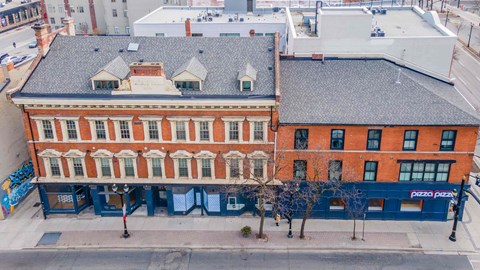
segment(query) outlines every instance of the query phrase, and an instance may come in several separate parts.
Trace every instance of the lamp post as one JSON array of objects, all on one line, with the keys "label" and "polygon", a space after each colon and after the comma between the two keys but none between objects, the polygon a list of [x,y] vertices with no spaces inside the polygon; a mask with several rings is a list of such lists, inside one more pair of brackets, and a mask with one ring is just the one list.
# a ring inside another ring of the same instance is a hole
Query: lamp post
[{"label": "lamp post", "polygon": [[447,27],[448,17],[449,13],[449,9],[447,9],[446,17],[445,22],[445,27]]},{"label": "lamp post", "polygon": [[289,238],[293,238],[292,227],[292,223],[293,209],[292,211],[293,205],[293,195],[297,192],[299,191],[299,187],[298,183],[295,183],[294,186],[289,188],[290,187],[286,184],[284,185],[284,189],[289,195],[289,210],[287,216],[287,217],[289,224],[289,231],[287,237]]},{"label": "lamp post", "polygon": [[[459,212],[461,208],[462,201],[464,197],[464,186],[466,178],[463,176],[460,188],[460,192],[458,194],[455,189],[452,192],[454,199],[452,199],[454,214],[454,222],[451,235],[449,237],[450,240],[454,242],[456,241],[456,232]],[[456,203],[455,199],[457,199]]]},{"label": "lamp post", "polygon": [[471,37],[474,24],[472,23],[470,24],[471,28],[470,29],[468,42],[467,47],[471,46],[470,45]]},{"label": "lamp post", "polygon": [[112,187],[112,191],[117,194],[121,196],[120,197],[122,208],[123,218],[124,232],[122,235],[122,237],[126,239],[127,238],[130,236],[127,229],[126,218],[127,217],[126,204],[124,204],[124,202],[123,198],[124,194],[128,193],[129,189],[129,187],[126,183],[123,187],[123,191],[118,191],[118,186],[115,184],[113,184]]}]

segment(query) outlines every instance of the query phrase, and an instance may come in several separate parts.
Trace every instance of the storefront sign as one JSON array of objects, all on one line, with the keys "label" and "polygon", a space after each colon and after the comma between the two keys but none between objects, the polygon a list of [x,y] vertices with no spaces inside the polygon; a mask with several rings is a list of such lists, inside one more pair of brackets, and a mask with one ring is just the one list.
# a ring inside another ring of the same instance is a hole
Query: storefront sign
[{"label": "storefront sign", "polygon": [[431,199],[429,198],[438,199],[445,199],[453,198],[453,196],[452,191],[448,190],[414,190],[410,191],[410,198],[415,199]]}]

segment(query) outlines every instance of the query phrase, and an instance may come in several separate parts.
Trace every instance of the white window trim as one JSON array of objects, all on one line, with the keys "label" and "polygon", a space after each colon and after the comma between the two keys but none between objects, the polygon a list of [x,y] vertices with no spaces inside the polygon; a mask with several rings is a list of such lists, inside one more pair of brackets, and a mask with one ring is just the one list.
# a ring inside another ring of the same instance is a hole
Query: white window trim
[{"label": "white window trim", "polygon": [[134,169],[134,179],[138,179],[137,159],[138,156],[139,155],[131,150],[123,150],[118,153],[114,155],[118,160],[119,161],[120,171],[120,177],[122,178],[133,178],[129,176],[127,177],[125,171],[125,164],[124,159],[134,159],[133,165]]},{"label": "white window trim", "polygon": [[[147,142],[161,142],[163,141],[162,134],[162,122],[163,116],[139,116],[139,119],[142,121],[144,129],[144,141]],[[159,138],[157,139],[151,139],[149,134],[149,127],[148,122],[151,121],[158,123],[157,124]]]},{"label": "white window trim", "polygon": [[[197,171],[198,179],[208,179],[215,180],[215,159],[217,155],[209,151],[208,151],[203,150],[198,153],[194,155],[194,157],[197,161]],[[212,177],[204,177],[202,171],[202,160],[203,160],[206,159],[210,160],[211,176]]]},{"label": "white window trim", "polygon": [[190,142],[190,136],[189,125],[191,117],[185,116],[183,117],[167,117],[167,120],[170,121],[171,127],[172,138],[172,142],[178,142],[176,141],[183,142],[183,140],[177,140],[176,129],[176,123],[179,122],[185,122],[185,127],[186,137],[185,142]]},{"label": "white window trim", "polygon": [[[90,128],[91,132],[91,137],[93,142],[97,142],[98,141],[102,142],[104,141],[109,142],[110,140],[108,124],[108,116],[93,116],[89,117],[85,117],[85,119],[89,121]],[[104,123],[106,135],[106,139],[98,139],[97,136],[96,130],[95,121],[101,121]]]},{"label": "white window trim", "polygon": [[243,78],[239,80],[240,82],[240,91],[243,92],[244,92],[243,87],[243,82],[246,81],[250,82],[250,90],[244,90],[248,92],[253,92],[254,86],[254,80],[252,79],[248,79],[249,78],[248,76],[244,76],[244,78],[248,78],[246,79],[243,79]]},{"label": "white window trim", "polygon": [[229,160],[234,159],[240,160],[239,161],[239,180],[243,180],[244,179],[243,174],[243,160],[245,159],[246,155],[238,151],[231,151],[227,153],[222,155],[222,156],[226,161],[226,179],[229,180],[231,179],[230,174],[230,165]]},{"label": "white window trim", "polygon": [[[230,143],[243,143],[243,124],[245,120],[245,117],[221,117],[222,121],[224,121],[225,135],[225,142]],[[234,141],[230,140],[229,135],[230,127],[230,123],[232,122],[238,122],[238,129],[239,137],[238,141]]]},{"label": "white window trim", "polygon": [[175,152],[170,154],[170,157],[173,159],[174,163],[174,178],[177,179],[181,179],[185,177],[179,177],[179,166],[178,159],[182,158],[187,159],[188,178],[189,180],[193,179],[192,175],[191,160],[193,156],[192,154],[184,150],[178,150]]},{"label": "white window trim", "polygon": [[50,158],[57,158],[58,164],[59,164],[60,176],[59,178],[65,178],[62,161],[61,159],[62,153],[52,149],[47,149],[38,154],[43,160],[45,168],[46,176],[48,178],[54,178],[52,177],[58,178],[58,176],[52,176],[52,174],[50,165]]},{"label": "white window trim", "polygon": [[[148,174],[148,178],[150,179],[154,179],[159,178],[163,180],[167,179],[166,178],[165,169],[165,160],[166,154],[158,150],[151,150],[143,154],[143,157],[147,160]],[[153,167],[152,158],[159,158],[161,167],[162,175],[161,177],[154,177],[153,174]]]},{"label": "white window trim", "polygon": [[[97,178],[114,178],[113,162],[113,158],[114,154],[111,152],[107,150],[103,149],[100,149],[90,155],[95,161],[97,174]],[[105,158],[109,159],[110,172],[111,176],[103,176],[102,171],[100,158]]]},{"label": "white window trim", "polygon": [[[35,121],[36,124],[40,142],[47,141],[47,142],[54,141],[54,142],[58,141],[55,124],[54,117],[52,116],[31,116],[30,118]],[[46,120],[50,121],[52,127],[53,133],[53,139],[46,139],[44,135],[44,130],[42,120]]]},{"label": "white window trim", "polygon": [[[113,121],[114,125],[115,133],[115,141],[120,142],[134,142],[133,126],[132,124],[133,116],[117,116],[115,117],[109,117],[109,119]],[[130,137],[129,139],[121,139],[121,135],[119,121],[128,121],[129,125],[129,129]]]},{"label": "white window trim", "polygon": [[[270,117],[247,117],[247,121],[249,121],[250,133],[250,137],[249,142],[252,143],[257,142],[268,143],[268,122],[270,121]],[[263,124],[263,140],[254,140],[254,123],[256,122],[262,122]]]},{"label": "white window trim", "polygon": [[[72,142],[81,141],[81,135],[79,125],[79,118],[78,116],[75,116],[71,117],[55,117],[60,121],[62,133],[62,141],[67,142]],[[71,120],[75,122],[75,127],[77,135],[77,139],[69,139],[68,136],[66,120]]]},{"label": "white window trim", "polygon": [[247,155],[248,160],[249,158],[250,168],[250,176],[253,178],[255,178],[254,171],[254,160],[262,160],[263,170],[263,177],[265,180],[268,176],[267,175],[267,168],[269,155],[262,151],[255,151]]},{"label": "white window trim", "polygon": [[[70,179],[77,179],[88,178],[85,161],[85,153],[80,151],[76,149],[72,149],[62,155],[65,157],[67,161],[69,171]],[[81,159],[82,164],[83,176],[75,176],[73,160],[73,158],[77,158]]]},{"label": "white window trim", "polygon": [[[194,121],[195,129],[195,142],[198,143],[202,143],[207,142],[212,143],[214,142],[213,135],[213,123],[215,119],[215,117],[195,117],[191,119]],[[201,140],[200,139],[200,122],[208,122],[209,136],[209,141]]]}]

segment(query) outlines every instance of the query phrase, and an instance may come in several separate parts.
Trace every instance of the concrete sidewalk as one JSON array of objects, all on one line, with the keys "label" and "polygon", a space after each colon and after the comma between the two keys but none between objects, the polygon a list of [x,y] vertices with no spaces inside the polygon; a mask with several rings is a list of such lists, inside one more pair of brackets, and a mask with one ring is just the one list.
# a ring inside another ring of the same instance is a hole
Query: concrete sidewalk
[{"label": "concrete sidewalk", "polygon": [[[386,221],[375,221],[367,220],[365,226],[365,238],[362,242],[362,221],[357,222],[357,240],[351,241],[353,221],[347,220],[328,220],[312,219],[307,221],[306,232],[307,240],[297,238],[301,220],[294,220],[293,225],[295,238],[287,239],[288,225],[284,219],[278,228],[272,218],[266,218],[265,231],[269,240],[258,240],[253,236],[244,239],[238,230],[247,224],[252,227],[254,233],[258,232],[259,218],[250,216],[232,217],[183,216],[177,217],[158,217],[128,216],[128,227],[131,237],[127,239],[122,239],[123,225],[121,217],[97,217],[89,213],[78,216],[56,215],[44,220],[39,207],[33,207],[38,200],[38,196],[34,191],[8,219],[0,222],[0,249],[6,250],[52,248],[198,248],[221,249],[266,249],[353,250],[412,251],[430,253],[475,254],[478,249],[475,244],[480,238],[480,231],[471,217],[480,217],[480,207],[475,200],[469,200],[464,222],[459,224],[457,232],[457,242],[448,241],[453,222]],[[60,238],[47,245],[37,244],[43,235],[49,232],[61,232]]]}]

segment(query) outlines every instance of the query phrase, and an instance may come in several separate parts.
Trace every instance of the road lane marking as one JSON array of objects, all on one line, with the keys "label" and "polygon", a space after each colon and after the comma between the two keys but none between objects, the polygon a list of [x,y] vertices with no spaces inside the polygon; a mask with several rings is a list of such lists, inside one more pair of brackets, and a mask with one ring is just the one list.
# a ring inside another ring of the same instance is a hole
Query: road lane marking
[{"label": "road lane marking", "polygon": [[464,99],[475,111],[477,110],[467,99],[458,89],[458,88],[454,86],[454,90],[455,88],[456,90]]},{"label": "road lane marking", "polygon": [[462,48],[463,44],[462,46],[458,46],[458,48],[462,51],[469,57],[475,61],[477,63],[479,63],[479,60],[471,55],[469,52]]},{"label": "road lane marking", "polygon": [[462,66],[465,67],[465,65],[459,60],[456,61]]},{"label": "road lane marking", "polygon": [[457,76],[457,80],[458,79],[466,86],[468,86],[468,84],[461,78]]},{"label": "road lane marking", "polygon": [[475,76],[476,79],[480,81],[480,78],[477,76]]}]

